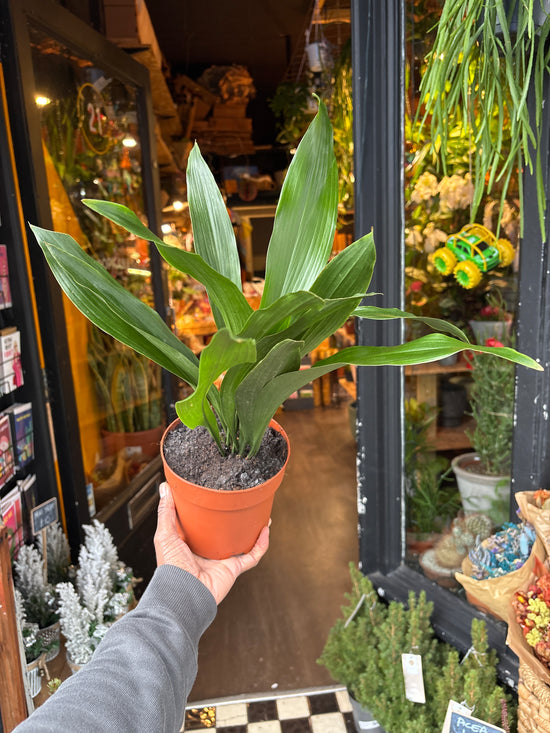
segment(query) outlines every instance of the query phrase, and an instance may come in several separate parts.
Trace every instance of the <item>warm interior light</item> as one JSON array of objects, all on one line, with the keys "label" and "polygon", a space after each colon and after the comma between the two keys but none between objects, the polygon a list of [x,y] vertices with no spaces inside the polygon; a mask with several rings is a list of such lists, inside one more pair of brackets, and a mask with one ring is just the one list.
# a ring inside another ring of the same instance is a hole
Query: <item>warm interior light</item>
[{"label": "warm interior light", "polygon": [[35,102],[37,106],[42,107],[43,107],[51,103],[52,100],[46,96],[42,95],[36,95],[35,98]]},{"label": "warm interior light", "polygon": [[169,223],[163,223],[161,226],[161,230],[163,234],[169,234],[172,230],[172,225]]},{"label": "warm interior light", "polygon": [[122,143],[124,147],[129,148],[133,148],[137,146],[137,141],[133,136],[129,135],[127,135],[122,139]]},{"label": "warm interior light", "polygon": [[145,277],[150,277],[151,275],[151,271],[143,269],[133,268],[128,268],[126,273],[130,274]]},{"label": "warm interior light", "polygon": [[180,200],[174,200],[172,203],[173,208],[175,211],[179,211],[183,210],[184,206],[184,203]]}]

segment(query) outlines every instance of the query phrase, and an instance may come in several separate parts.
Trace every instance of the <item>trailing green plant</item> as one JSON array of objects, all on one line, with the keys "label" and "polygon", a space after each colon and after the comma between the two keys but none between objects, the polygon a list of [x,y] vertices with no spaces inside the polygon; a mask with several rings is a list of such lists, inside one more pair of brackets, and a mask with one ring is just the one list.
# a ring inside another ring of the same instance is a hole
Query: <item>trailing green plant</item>
[{"label": "trailing green plant", "polygon": [[[348,364],[365,366],[414,364],[437,360],[470,348],[468,338],[451,323],[409,314],[397,309],[360,305],[371,279],[375,261],[375,251],[372,233],[365,235],[330,260],[337,214],[338,183],[331,128],[325,105],[319,101],[319,111],[301,141],[282,188],[266,259],[265,284],[259,309],[253,310],[242,291],[240,266],[234,232],[223,198],[196,144],[189,157],[187,172],[188,201],[195,241],[195,254],[165,244],[128,208],[112,202],[85,200],[85,204],[139,237],[152,241],[168,263],[198,280],[206,287],[217,330],[199,358],[181,342],[153,309],[141,302],[111,277],[100,264],[86,254],[71,236],[31,227],[56,278],[69,298],[95,325],[188,383],[195,391],[175,406],[179,418],[188,428],[206,427],[222,452],[255,455],[273,415],[288,396],[314,379]],[[351,346],[317,362],[309,370],[300,370],[301,360],[353,316],[380,320],[411,317],[441,331],[397,346]],[[535,369],[542,369],[534,360],[510,348],[481,347],[477,348]],[[214,384],[223,373],[224,378],[219,389]]]},{"label": "trailing green plant", "polygon": [[[342,608],[342,616],[331,629],[321,656],[318,662],[327,668],[336,681],[345,685],[354,698],[374,716],[385,730],[403,733],[435,733],[441,731],[450,698],[465,703],[475,711],[474,715],[490,723],[511,726],[515,720],[515,706],[509,694],[497,683],[497,654],[488,646],[486,625],[483,620],[473,619],[471,629],[471,648],[461,660],[456,648],[435,638],[430,618],[434,605],[426,600],[425,593],[409,593],[407,606],[394,600],[386,605],[378,596],[370,580],[350,563],[352,590],[346,597],[348,604]],[[402,653],[421,654],[426,701],[424,705],[406,700],[401,658]],[[503,707],[507,712],[503,721]]]},{"label": "trailing green plant", "polygon": [[99,407],[104,419],[106,429],[111,432],[133,432],[154,429],[162,424],[161,371],[159,367],[140,354],[118,342],[92,325],[88,342],[88,363],[93,375]]},{"label": "trailing green plant", "polygon": [[[540,144],[543,101],[543,80],[550,67],[550,52],[547,41],[550,30],[550,15],[543,9],[541,0],[446,0],[438,23],[435,43],[427,58],[427,64],[420,86],[423,104],[416,115],[430,125],[432,145],[441,151],[444,167],[449,139],[449,119],[459,114],[469,137],[473,161],[474,193],[471,216],[473,221],[485,189],[489,192],[497,181],[501,191],[501,209],[512,179],[517,176],[521,213],[523,200],[522,171],[527,168],[536,175],[539,214],[542,237],[546,239],[544,223],[545,197],[541,174]],[[532,84],[534,91],[534,117],[529,112],[527,99]],[[538,29],[535,23],[535,14],[545,18]]]}]

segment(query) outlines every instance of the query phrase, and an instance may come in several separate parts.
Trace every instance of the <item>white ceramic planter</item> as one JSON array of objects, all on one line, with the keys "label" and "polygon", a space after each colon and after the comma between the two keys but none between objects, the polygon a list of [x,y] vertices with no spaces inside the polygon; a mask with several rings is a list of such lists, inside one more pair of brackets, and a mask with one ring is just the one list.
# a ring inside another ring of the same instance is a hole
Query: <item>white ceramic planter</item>
[{"label": "white ceramic planter", "polygon": [[497,526],[508,520],[507,511],[503,511],[503,507],[507,507],[509,501],[511,480],[509,475],[491,476],[480,473],[476,473],[475,468],[479,461],[477,454],[472,452],[460,455],[453,459],[451,465],[456,477],[459,491],[465,513],[479,512],[489,515]]}]

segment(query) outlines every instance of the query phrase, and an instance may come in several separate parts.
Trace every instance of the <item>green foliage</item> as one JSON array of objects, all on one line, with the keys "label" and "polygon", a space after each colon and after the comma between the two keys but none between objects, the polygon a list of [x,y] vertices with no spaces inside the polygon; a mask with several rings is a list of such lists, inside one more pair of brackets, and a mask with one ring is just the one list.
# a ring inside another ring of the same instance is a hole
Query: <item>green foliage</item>
[{"label": "green foliage", "polygon": [[[503,202],[513,174],[526,168],[536,169],[538,201],[542,236],[545,240],[544,222],[545,200],[540,157],[536,156],[534,165],[530,148],[539,149],[543,101],[543,78],[550,67],[550,54],[546,43],[550,29],[550,15],[546,17],[540,29],[535,29],[534,12],[543,10],[540,0],[511,0],[446,0],[439,20],[436,41],[427,58],[427,66],[421,84],[422,100],[425,106],[422,119],[429,122],[432,140],[443,152],[444,162],[449,136],[448,119],[459,111],[474,151],[474,197],[472,211],[473,217],[486,188],[490,192],[495,182],[500,180]],[[527,94],[533,80],[535,91],[535,120],[531,119],[527,106]],[[520,175],[519,185],[520,203],[524,199]],[[517,20],[517,27],[512,32],[512,19]]]},{"label": "green foliage", "polygon": [[451,517],[455,516],[460,507],[460,499],[454,483],[448,482],[449,461],[441,456],[436,456],[434,448],[427,439],[427,431],[436,418],[437,412],[435,408],[430,409],[425,403],[418,403],[414,398],[405,401],[405,472],[407,499],[407,526],[412,530],[423,533],[427,533],[440,531]]},{"label": "green foliage", "polygon": [[107,430],[111,432],[133,432],[152,429],[162,424],[161,379],[160,368],[140,354],[116,341],[103,332],[92,326],[90,330],[87,355],[88,363],[93,375],[99,407]]},{"label": "green foliage", "polygon": [[[466,701],[476,716],[488,722],[500,725],[503,706],[509,711],[509,723],[515,716],[514,706],[510,697],[498,683],[496,674],[497,654],[488,647],[486,626],[482,620],[473,619],[471,632],[472,646],[461,665],[458,650],[435,638],[430,622],[433,605],[422,592],[418,595],[410,591],[407,607],[397,601],[386,604],[379,600],[371,582],[351,564],[352,593],[347,596],[350,605],[343,607],[343,619],[339,619],[331,630],[319,661],[339,683],[344,684],[361,705],[368,709],[386,730],[405,733],[439,733],[442,728],[449,700]],[[421,654],[426,700],[425,705],[406,700],[401,659],[403,653]]]},{"label": "green foliage", "polygon": [[495,358],[489,354],[474,352],[471,357],[473,383],[470,396],[471,412],[475,420],[475,428],[467,433],[474,451],[478,453],[482,470],[489,475],[506,475],[510,473],[511,467],[514,403],[514,365]]},{"label": "green foliage", "polygon": [[[237,255],[235,239],[226,209],[211,173],[195,145],[188,164],[188,198],[195,239],[196,254],[167,245],[144,226],[139,218],[126,207],[112,202],[84,200],[88,207],[112,220],[137,236],[152,241],[169,264],[199,280],[207,289],[218,332],[201,354],[200,361],[172,332],[158,314],[119,284],[68,235],[31,227],[56,278],[69,298],[96,326],[187,382],[196,392],[175,406],[179,417],[190,429],[202,425],[209,430],[221,451],[254,456],[277,408],[289,395],[313,379],[348,364],[365,366],[414,364],[437,360],[469,348],[470,344],[462,332],[451,324],[435,319],[425,319],[399,310],[360,305],[370,283],[375,260],[374,242],[370,232],[329,261],[337,216],[337,178],[331,127],[325,105],[320,101],[318,113],[305,134],[292,161],[281,192],[266,261],[265,285],[260,308],[254,312],[245,298],[235,264]],[[441,331],[394,347],[366,346],[350,347],[319,361],[309,370],[300,370],[300,360],[353,316],[375,319],[413,318]],[[477,348],[535,369],[541,369],[533,360],[509,348],[494,349],[482,346]],[[219,391],[213,382],[221,373],[226,373]]]}]

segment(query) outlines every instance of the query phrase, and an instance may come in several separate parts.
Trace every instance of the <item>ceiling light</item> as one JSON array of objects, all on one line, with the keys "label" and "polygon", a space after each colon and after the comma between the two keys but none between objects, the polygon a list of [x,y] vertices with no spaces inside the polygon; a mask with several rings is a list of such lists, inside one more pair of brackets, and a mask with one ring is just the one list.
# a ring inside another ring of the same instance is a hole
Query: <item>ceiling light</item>
[{"label": "ceiling light", "polygon": [[52,100],[48,97],[43,95],[36,95],[35,98],[35,102],[37,106],[42,107],[46,106],[51,103]]},{"label": "ceiling light", "polygon": [[126,135],[122,140],[122,145],[127,148],[133,148],[137,146],[137,140],[131,135]]},{"label": "ceiling light", "polygon": [[173,200],[172,204],[174,211],[182,211],[184,207],[184,203],[180,200]]}]

